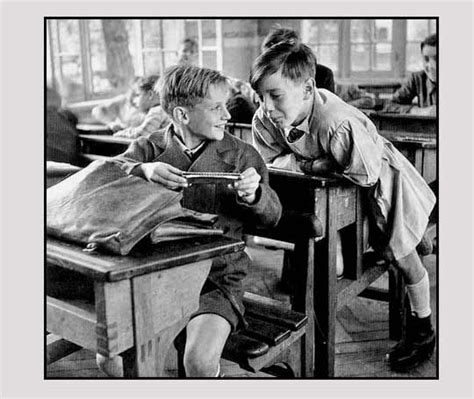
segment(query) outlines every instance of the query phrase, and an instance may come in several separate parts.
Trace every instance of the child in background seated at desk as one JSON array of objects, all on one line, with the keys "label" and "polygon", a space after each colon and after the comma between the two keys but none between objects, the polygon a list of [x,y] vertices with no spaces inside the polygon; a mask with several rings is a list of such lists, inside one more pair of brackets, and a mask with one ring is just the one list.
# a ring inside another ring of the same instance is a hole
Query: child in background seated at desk
[{"label": "child in background seated at desk", "polygon": [[[423,70],[412,73],[403,85],[394,94],[391,103],[387,104],[385,112],[404,113],[420,115],[436,116],[437,96],[437,35],[435,34],[426,38],[420,45],[423,62]],[[412,103],[416,97],[416,104]]]},{"label": "child in background seated at desk", "polygon": [[252,130],[254,143],[266,162],[279,166],[285,165],[290,169],[299,169],[311,174],[337,172],[359,186],[366,187],[365,194],[371,220],[371,245],[376,250],[401,270],[407,285],[408,295],[412,313],[407,318],[407,336],[389,354],[391,367],[396,370],[406,370],[431,356],[436,341],[430,318],[431,313],[428,274],[415,249],[422,239],[428,223],[428,218],[435,204],[435,197],[424,180],[415,169],[391,143],[379,135],[373,123],[360,111],[326,90],[317,89],[314,82],[315,58],[309,46],[297,42],[276,44],[258,57],[253,64],[250,77],[250,83],[259,96],[261,105],[254,116]]},{"label": "child in background seated at desk", "polygon": [[[132,143],[127,151],[111,160],[120,164],[127,173],[141,177],[151,182],[161,183],[172,189],[184,189],[183,207],[198,211],[218,214],[221,227],[227,227],[229,236],[241,237],[244,222],[252,221],[275,227],[281,215],[281,205],[276,194],[269,186],[266,166],[255,148],[225,132],[225,126],[230,116],[225,106],[229,93],[228,79],[216,71],[192,66],[174,66],[167,70],[160,84],[161,104],[172,120],[172,124],[165,130],[146,138],[142,137]],[[186,340],[184,352],[184,363],[186,375],[190,377],[216,377],[219,373],[219,361],[226,341],[231,331],[235,331],[245,324],[242,299],[243,295],[242,280],[246,275],[250,260],[245,251],[223,256],[214,260],[210,273],[201,293],[199,310],[193,315],[185,330]],[[231,185],[197,184],[187,187],[186,179],[182,177],[182,171],[203,172],[236,172],[241,174],[241,178]],[[116,359],[106,359],[98,354],[98,366],[114,375],[119,375]]]},{"label": "child in background seated at desk", "polygon": [[114,133],[114,136],[120,137],[135,138],[142,136],[146,136],[156,132],[161,129],[165,128],[171,121],[160,105],[159,93],[154,91],[154,87],[160,77],[156,75],[152,75],[139,80],[136,85],[136,91],[131,101],[138,110],[146,115],[145,116],[143,121],[140,125],[133,127],[129,127]]},{"label": "child in background seated at desk", "polygon": [[109,99],[105,100],[93,108],[91,112],[92,116],[99,122],[107,126],[113,133],[126,128],[138,126],[144,121],[145,114],[135,106],[133,100],[136,96],[139,90],[138,86],[139,82],[144,78],[136,77],[127,93],[119,95]]}]

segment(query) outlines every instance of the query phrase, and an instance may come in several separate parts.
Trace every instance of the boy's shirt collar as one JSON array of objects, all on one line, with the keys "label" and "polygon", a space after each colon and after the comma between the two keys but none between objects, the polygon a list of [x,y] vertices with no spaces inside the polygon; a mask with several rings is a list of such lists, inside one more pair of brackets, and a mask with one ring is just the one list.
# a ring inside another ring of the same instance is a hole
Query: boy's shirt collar
[{"label": "boy's shirt collar", "polygon": [[194,159],[196,156],[203,148],[208,142],[206,140],[202,142],[197,146],[192,149],[188,148],[185,144],[181,136],[177,134],[177,133],[173,131],[173,135],[175,136],[177,140],[176,140],[180,148],[190,159]]},{"label": "boy's shirt collar", "polygon": [[290,134],[291,130],[296,129],[304,132],[304,134],[309,134],[310,132],[310,122],[313,114],[314,104],[314,98],[313,96],[313,101],[310,109],[310,113],[307,116],[300,124],[296,126],[292,126],[284,129],[285,136],[286,138]]}]

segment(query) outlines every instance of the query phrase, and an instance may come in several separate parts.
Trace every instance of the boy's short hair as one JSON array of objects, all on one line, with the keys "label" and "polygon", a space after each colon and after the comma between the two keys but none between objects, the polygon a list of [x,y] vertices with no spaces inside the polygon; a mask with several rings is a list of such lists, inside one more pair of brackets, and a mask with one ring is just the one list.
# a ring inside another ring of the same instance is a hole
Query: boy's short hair
[{"label": "boy's short hair", "polygon": [[206,68],[189,65],[177,65],[167,68],[162,78],[155,86],[155,91],[160,92],[161,106],[171,117],[175,107],[182,106],[193,107],[208,95],[210,85],[229,84],[228,79],[218,71]]},{"label": "boy's short hair", "polygon": [[261,50],[262,52],[268,49],[274,45],[282,41],[295,43],[299,41],[299,37],[298,32],[294,30],[289,28],[281,27],[280,25],[276,25],[268,34],[264,39],[261,46]]},{"label": "boy's short hair", "polygon": [[432,34],[423,40],[420,45],[421,51],[423,50],[424,46],[429,45],[427,46],[437,47],[437,34]]},{"label": "boy's short hair", "polygon": [[281,69],[282,76],[296,82],[302,82],[309,78],[314,78],[316,73],[316,60],[312,50],[308,46],[297,41],[295,42],[291,41],[287,42],[283,41],[273,45],[261,54],[254,62],[251,69],[250,78],[250,83],[253,89],[257,92],[258,87],[263,79],[277,72]]}]

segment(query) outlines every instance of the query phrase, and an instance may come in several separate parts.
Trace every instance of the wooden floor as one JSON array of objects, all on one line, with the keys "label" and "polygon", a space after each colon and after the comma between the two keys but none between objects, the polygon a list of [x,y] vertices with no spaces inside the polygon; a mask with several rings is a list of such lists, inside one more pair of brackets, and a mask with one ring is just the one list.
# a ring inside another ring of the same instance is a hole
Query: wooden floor
[{"label": "wooden floor", "polygon": [[[396,373],[391,371],[385,359],[386,352],[396,343],[388,339],[388,304],[363,298],[357,298],[338,312],[336,334],[336,362],[335,373],[337,378],[437,378],[437,348],[431,359],[408,373]],[[253,260],[253,266],[245,283],[246,291],[267,295],[279,300],[287,301],[286,297],[278,288],[278,283],[281,271],[281,263],[282,251],[252,247],[248,250]],[[106,378],[97,368],[95,362],[95,354],[87,350],[80,350],[48,366],[46,372],[47,378]],[[436,268],[436,254],[423,258],[430,277],[431,305],[435,326],[437,317]],[[237,368],[229,362],[223,360],[220,367],[227,378],[270,377],[262,373],[255,375],[249,374]],[[168,354],[166,370],[168,376],[173,378],[177,376],[176,363],[176,357],[173,348]],[[381,287],[386,287],[388,283],[388,278],[385,274],[375,284]]]}]

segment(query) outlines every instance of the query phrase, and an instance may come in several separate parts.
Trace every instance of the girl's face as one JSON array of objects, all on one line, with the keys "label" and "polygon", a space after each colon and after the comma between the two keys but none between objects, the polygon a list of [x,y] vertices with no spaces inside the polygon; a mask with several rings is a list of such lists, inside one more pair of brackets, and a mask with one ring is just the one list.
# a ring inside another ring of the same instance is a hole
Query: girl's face
[{"label": "girl's face", "polygon": [[154,106],[159,105],[159,100],[157,95],[152,91],[146,91],[136,86],[133,89],[131,96],[131,101],[132,105],[141,111],[146,113]]},{"label": "girl's face", "polygon": [[314,88],[310,79],[304,82],[295,82],[281,75],[281,71],[279,71],[272,75],[265,77],[259,85],[258,92],[260,103],[265,113],[277,127],[283,129],[298,125],[304,120],[311,110]]}]

